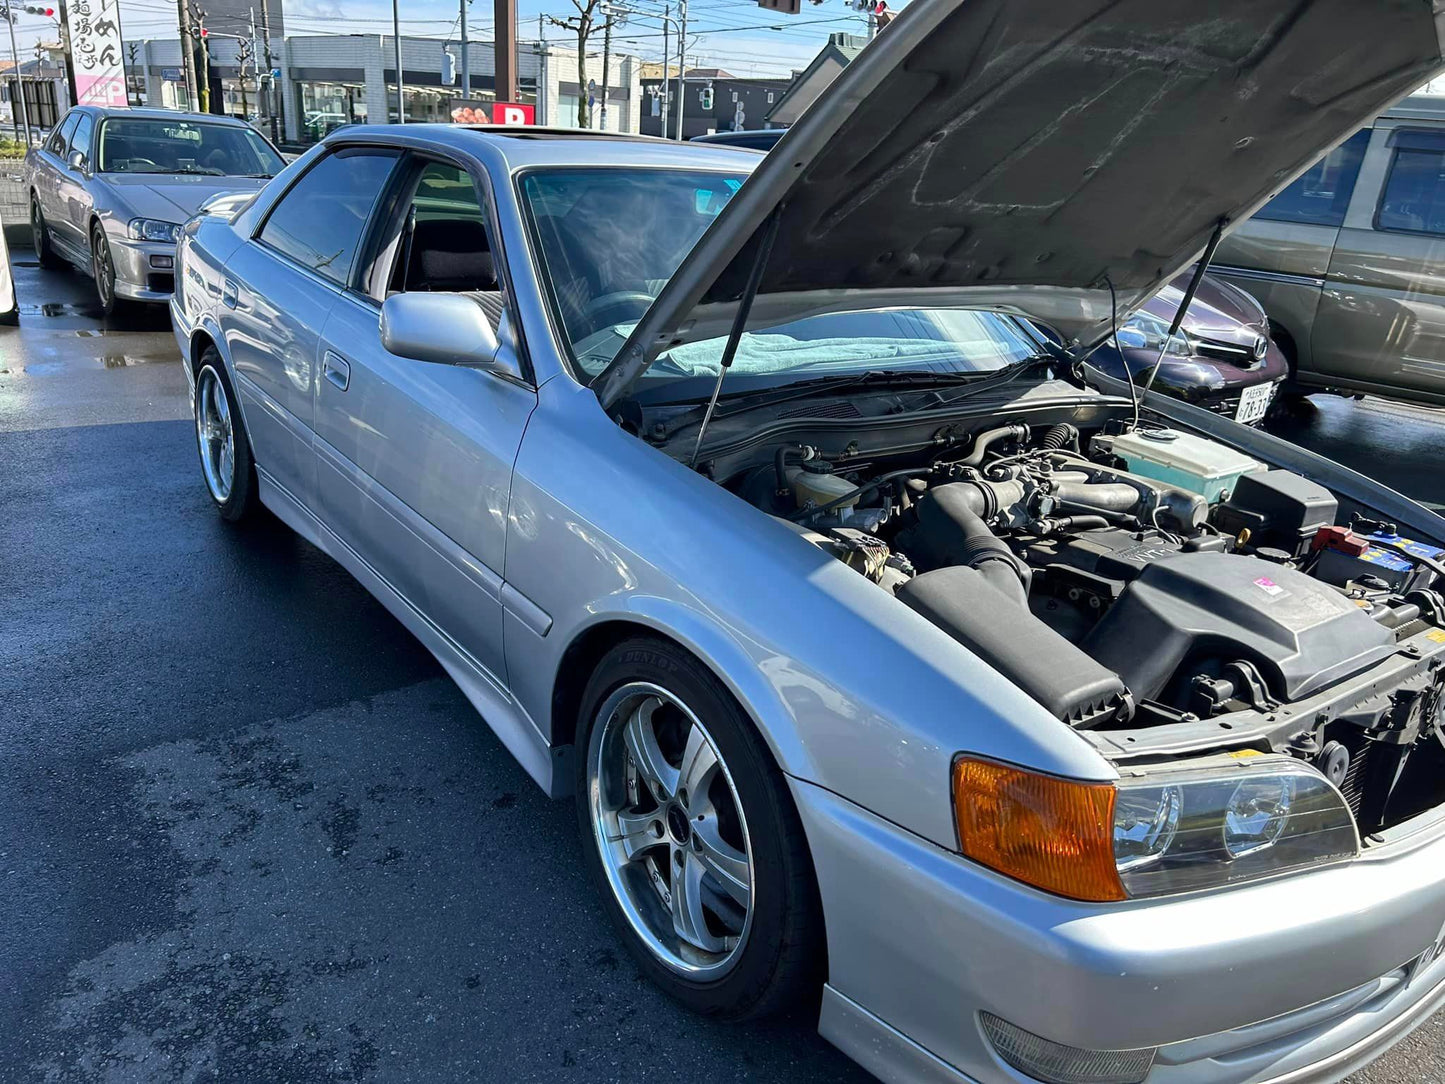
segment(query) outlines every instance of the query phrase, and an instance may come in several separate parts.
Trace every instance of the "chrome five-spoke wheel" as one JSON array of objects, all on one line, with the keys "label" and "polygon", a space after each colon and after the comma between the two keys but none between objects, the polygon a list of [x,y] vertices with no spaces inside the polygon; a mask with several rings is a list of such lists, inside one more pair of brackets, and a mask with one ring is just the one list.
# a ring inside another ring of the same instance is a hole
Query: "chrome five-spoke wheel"
[{"label": "chrome five-spoke wheel", "polygon": [[733,779],[715,741],[694,712],[675,694],[651,682],[632,682],[617,689],[601,704],[591,729],[586,774],[591,821],[607,881],[632,931],[663,965],[690,979],[712,979],[729,971],[744,948],[751,929],[754,874],[748,827]]},{"label": "chrome five-spoke wheel", "polygon": [[225,504],[230,497],[234,485],[236,464],[234,430],[227,396],[216,371],[207,365],[201,372],[197,381],[195,418],[202,469],[208,489],[217,504]]}]

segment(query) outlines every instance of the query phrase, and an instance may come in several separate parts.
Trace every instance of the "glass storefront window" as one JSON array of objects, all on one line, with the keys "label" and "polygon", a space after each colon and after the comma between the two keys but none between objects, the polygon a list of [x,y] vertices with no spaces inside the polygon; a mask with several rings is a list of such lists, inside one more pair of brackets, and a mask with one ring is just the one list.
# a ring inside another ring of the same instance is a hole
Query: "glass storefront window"
[{"label": "glass storefront window", "polygon": [[347,124],[368,122],[368,110],[364,85],[339,83],[302,82],[297,84],[301,118],[300,135],[303,142],[317,142],[332,130]]}]

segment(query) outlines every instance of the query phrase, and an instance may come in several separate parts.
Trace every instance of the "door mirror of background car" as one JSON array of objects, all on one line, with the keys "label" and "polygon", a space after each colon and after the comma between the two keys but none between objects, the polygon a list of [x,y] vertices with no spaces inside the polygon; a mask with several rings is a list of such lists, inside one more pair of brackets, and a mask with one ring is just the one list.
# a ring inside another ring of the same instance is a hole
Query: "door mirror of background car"
[{"label": "door mirror of background car", "polygon": [[77,150],[73,150],[67,157],[67,165],[69,169],[79,172],[84,170],[85,166],[85,156],[83,151]]},{"label": "door mirror of background car", "polygon": [[420,361],[480,368],[514,378],[519,375],[515,365],[501,355],[498,338],[483,307],[470,297],[459,294],[414,292],[392,295],[383,304],[380,326],[382,344],[391,354]]}]

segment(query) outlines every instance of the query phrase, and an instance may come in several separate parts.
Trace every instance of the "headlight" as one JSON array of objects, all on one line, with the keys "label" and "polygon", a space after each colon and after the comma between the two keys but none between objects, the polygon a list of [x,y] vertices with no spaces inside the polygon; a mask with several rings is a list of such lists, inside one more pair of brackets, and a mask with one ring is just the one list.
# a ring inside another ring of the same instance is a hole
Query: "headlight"
[{"label": "headlight", "polygon": [[181,232],[181,225],[159,220],[143,218],[134,218],[128,224],[128,236],[132,239],[137,240],[163,242],[178,242]]},{"label": "headlight", "polygon": [[1063,897],[1099,902],[1172,894],[1231,885],[1353,859],[1359,854],[1359,839],[1352,814],[1339,791],[1314,769],[1289,757],[1253,755],[1212,757],[1187,766],[1143,770],[1114,784],[1081,783],[962,756],[954,766],[954,799],[963,854],[1001,873]]},{"label": "headlight", "polygon": [[1172,339],[1168,337],[1169,323],[1145,311],[1138,311],[1118,328],[1118,345],[1124,349],[1146,350],[1157,354],[1162,348],[1166,356],[1188,357],[1193,355],[1194,349],[1186,334],[1182,329],[1174,335]]}]

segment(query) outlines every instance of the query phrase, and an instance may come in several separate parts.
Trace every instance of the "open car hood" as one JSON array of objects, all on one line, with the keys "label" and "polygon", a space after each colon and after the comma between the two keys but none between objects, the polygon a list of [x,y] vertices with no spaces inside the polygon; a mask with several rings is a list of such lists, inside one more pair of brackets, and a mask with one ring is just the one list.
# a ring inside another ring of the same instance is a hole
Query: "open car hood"
[{"label": "open car hood", "polygon": [[842,74],[766,157],[680,265],[612,363],[591,382],[604,406],[617,401],[662,350],[678,343],[726,335],[770,217],[777,212],[776,233],[747,326],[768,327],[824,312],[889,307],[974,307],[1017,313],[1049,325],[1078,356],[1102,342],[1110,327],[1112,282],[1121,319],[1199,256],[1218,224],[1236,225],[1353,131],[1442,68],[1445,0],[1215,0],[1202,4],[1164,4],[1149,0],[915,0]]}]

